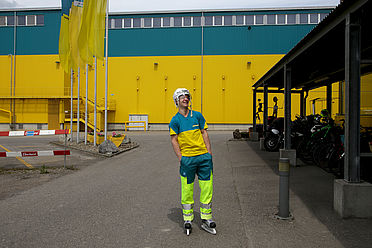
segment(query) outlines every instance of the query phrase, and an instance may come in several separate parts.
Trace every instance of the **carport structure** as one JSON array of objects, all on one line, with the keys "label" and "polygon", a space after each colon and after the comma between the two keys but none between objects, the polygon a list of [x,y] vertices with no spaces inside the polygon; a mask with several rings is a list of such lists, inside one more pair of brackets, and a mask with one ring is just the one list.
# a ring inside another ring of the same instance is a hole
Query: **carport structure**
[{"label": "carport structure", "polygon": [[315,88],[327,86],[327,108],[331,111],[331,96],[332,90],[331,85],[336,82],[345,81],[345,87],[345,140],[344,145],[345,151],[344,180],[335,180],[334,197],[334,208],[342,217],[372,217],[372,185],[360,181],[360,90],[361,76],[372,72],[372,0],[345,0],[305,37],[287,54],[262,77],[253,85],[254,97],[253,111],[255,116],[256,105],[255,101],[257,92],[264,92],[264,124],[267,124],[267,110],[268,94],[274,87],[276,91],[283,90],[284,94],[285,135],[284,150],[290,151],[291,145],[290,135],[291,107],[291,94],[293,90],[300,91],[301,113],[306,113],[305,108],[304,93]]}]

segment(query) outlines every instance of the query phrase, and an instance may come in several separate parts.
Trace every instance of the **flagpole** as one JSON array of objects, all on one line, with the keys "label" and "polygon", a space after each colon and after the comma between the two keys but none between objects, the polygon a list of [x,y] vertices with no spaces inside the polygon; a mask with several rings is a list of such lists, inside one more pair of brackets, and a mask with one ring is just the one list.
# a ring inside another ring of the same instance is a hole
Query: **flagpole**
[{"label": "flagpole", "polygon": [[95,78],[94,83],[95,81],[94,90],[94,146],[96,146],[96,139],[97,131],[96,133],[97,127],[97,57],[95,57]]},{"label": "flagpole", "polygon": [[106,142],[107,138],[107,110],[108,92],[108,23],[109,17],[108,19],[109,11],[109,0],[107,0],[106,17],[106,54],[105,59],[106,57],[106,61],[105,84],[105,128],[104,139]]},{"label": "flagpole", "polygon": [[87,143],[87,130],[88,114],[88,64],[86,64],[86,93],[85,110],[85,146]]},{"label": "flagpole", "polygon": [[70,139],[71,137],[71,143],[73,140],[73,70],[71,67],[71,77],[70,75],[71,83],[71,96],[70,113],[70,124],[71,134]]},{"label": "flagpole", "polygon": [[80,106],[79,102],[80,100],[80,66],[78,69],[78,84],[77,101],[77,139],[76,139],[78,144],[79,142],[79,132],[80,120],[79,122],[80,118],[80,108],[79,110]]}]

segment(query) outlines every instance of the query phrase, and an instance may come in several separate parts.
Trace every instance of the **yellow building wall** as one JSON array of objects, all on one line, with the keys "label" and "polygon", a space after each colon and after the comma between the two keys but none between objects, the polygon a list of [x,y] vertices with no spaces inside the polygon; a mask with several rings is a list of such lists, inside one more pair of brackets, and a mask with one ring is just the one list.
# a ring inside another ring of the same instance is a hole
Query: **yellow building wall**
[{"label": "yellow building wall", "polygon": [[[116,106],[114,111],[109,111],[108,122],[120,124],[128,120],[130,114],[149,114],[149,123],[168,123],[177,110],[172,99],[172,95],[176,88],[184,87],[190,89],[192,96],[192,108],[203,113],[209,123],[224,124],[249,124],[253,123],[252,110],[252,85],[284,55],[228,55],[224,56],[203,56],[203,75],[201,70],[202,58],[198,56],[183,56],[125,57],[109,57],[109,68],[108,101]],[[16,123],[48,123],[48,99],[58,98],[66,101],[60,105],[60,122],[64,117],[64,110],[69,111],[70,85],[70,74],[64,73],[58,62],[58,55],[35,55],[31,56],[16,56]],[[10,56],[0,56],[0,109],[10,110]],[[307,109],[306,115],[312,113],[312,99],[319,98],[315,103],[316,114],[326,107],[326,87],[310,91],[306,101]],[[372,109],[372,74],[362,78],[362,87],[361,104],[363,113]],[[104,61],[98,60],[97,67],[98,105],[104,108],[105,86],[105,72]],[[279,116],[284,116],[284,101],[283,94],[269,94],[269,115],[272,115],[273,97],[278,96]],[[88,99],[94,101],[94,64],[88,68]],[[333,86],[332,101],[332,112],[334,116],[338,111],[338,85],[336,82]],[[293,94],[292,103],[292,120],[299,112],[299,94]],[[85,98],[85,87],[86,73],[84,67],[80,74],[80,96]],[[0,111],[0,123],[9,123],[8,114],[4,111]],[[77,72],[73,72],[74,97],[77,98]],[[82,113],[86,107],[81,100],[80,109]],[[258,94],[257,98],[263,99],[263,94]],[[91,106],[89,116],[93,116]],[[76,100],[74,112],[76,113]],[[203,85],[200,83],[203,77]]]},{"label": "yellow building wall", "polygon": [[[64,94],[64,81],[63,72],[58,63],[59,59],[58,55],[17,55],[15,61],[15,90],[13,89],[14,102],[15,106],[15,123],[48,123],[48,98],[61,98]],[[1,74],[0,81],[0,108],[10,110],[11,102],[10,88],[11,74],[11,61],[10,56],[0,56],[0,70]],[[0,111],[0,123],[9,123],[9,118],[4,117],[4,111]]]}]

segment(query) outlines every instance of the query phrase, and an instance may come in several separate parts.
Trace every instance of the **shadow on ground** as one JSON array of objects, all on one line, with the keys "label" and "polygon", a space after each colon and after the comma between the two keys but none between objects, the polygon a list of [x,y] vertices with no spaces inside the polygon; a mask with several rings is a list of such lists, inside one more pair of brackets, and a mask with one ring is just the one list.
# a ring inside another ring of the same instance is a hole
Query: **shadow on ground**
[{"label": "shadow on ground", "polygon": [[[323,223],[342,244],[346,247],[369,247],[372,242],[372,219],[342,219],[333,209],[333,185],[335,177],[331,174],[326,172],[318,167],[311,165],[304,165],[297,167],[291,167],[290,178],[290,190],[299,197],[318,220]],[[279,153],[270,153],[259,149],[259,143],[248,141],[247,143],[268,166],[272,169],[275,174],[278,174],[278,169]]]}]

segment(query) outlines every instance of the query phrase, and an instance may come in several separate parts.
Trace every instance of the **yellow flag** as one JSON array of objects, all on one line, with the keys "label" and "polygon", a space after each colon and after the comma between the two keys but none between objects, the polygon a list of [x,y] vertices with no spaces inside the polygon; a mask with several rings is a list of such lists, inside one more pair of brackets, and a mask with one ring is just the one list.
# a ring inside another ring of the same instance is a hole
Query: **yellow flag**
[{"label": "yellow flag", "polygon": [[83,9],[83,1],[81,0],[79,1],[75,0],[72,5],[70,14],[69,29],[70,50],[71,66],[74,70],[76,70],[80,67],[85,68],[84,63],[80,58],[80,53],[78,45],[78,39],[80,31],[81,25],[81,21]]},{"label": "yellow flag", "polygon": [[93,56],[95,56],[99,59],[104,59],[104,46],[105,24],[105,20],[106,8],[107,0],[85,0],[84,5],[82,17],[81,29],[79,34],[78,43],[79,48],[80,52],[80,59],[86,63],[93,64]]},{"label": "yellow flag", "polygon": [[69,29],[69,17],[72,0],[62,0],[62,10],[61,23],[59,41],[59,55],[62,68],[64,69],[66,73],[69,73],[70,67],[70,50]]}]

